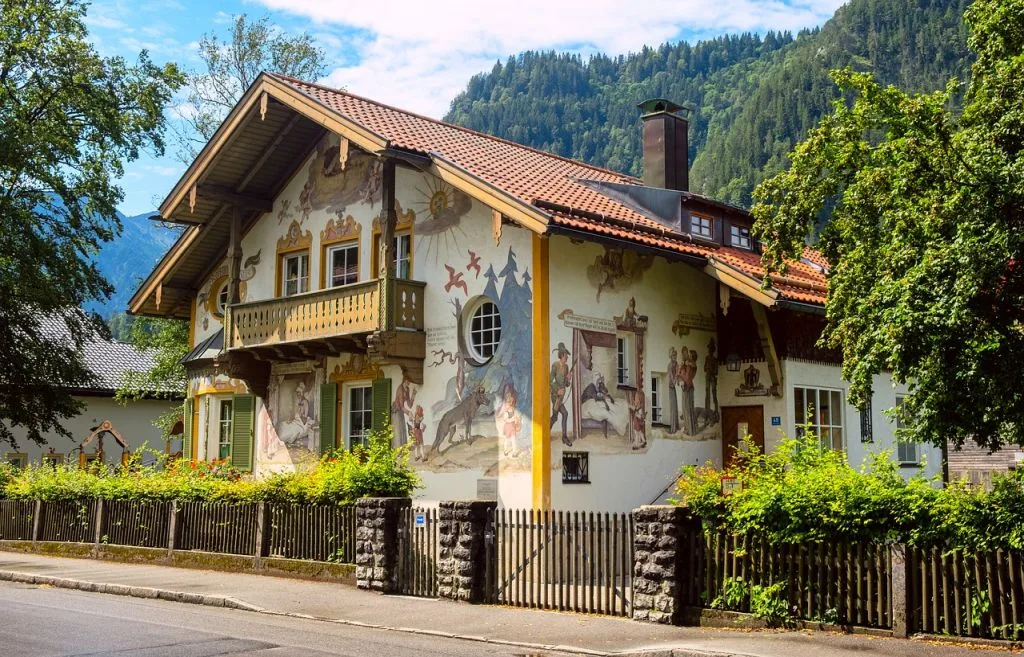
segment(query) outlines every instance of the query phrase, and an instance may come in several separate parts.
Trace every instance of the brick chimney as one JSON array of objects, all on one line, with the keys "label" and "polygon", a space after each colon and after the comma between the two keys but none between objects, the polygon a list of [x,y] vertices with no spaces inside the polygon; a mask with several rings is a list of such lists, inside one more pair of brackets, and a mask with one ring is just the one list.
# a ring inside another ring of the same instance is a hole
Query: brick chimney
[{"label": "brick chimney", "polygon": [[642,110],[643,136],[643,183],[648,186],[688,192],[688,121],[680,112],[687,112],[685,108],[665,99],[651,99],[637,105]]}]

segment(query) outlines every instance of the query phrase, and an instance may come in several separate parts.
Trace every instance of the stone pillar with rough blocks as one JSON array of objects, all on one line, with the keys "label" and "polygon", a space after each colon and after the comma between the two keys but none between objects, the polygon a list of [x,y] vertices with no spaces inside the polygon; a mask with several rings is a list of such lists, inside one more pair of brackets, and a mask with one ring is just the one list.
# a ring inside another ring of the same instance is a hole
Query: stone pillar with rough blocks
[{"label": "stone pillar with rough blocks", "polygon": [[909,551],[906,545],[898,543],[890,545],[891,590],[890,588],[892,612],[892,631],[894,637],[905,638],[910,634],[911,615],[909,595],[909,589],[911,584],[910,559]]},{"label": "stone pillar with rough blocks", "polygon": [[687,543],[686,532],[697,522],[684,507],[673,506],[643,506],[633,511],[634,528],[634,558],[632,619],[661,624],[680,624],[682,620],[683,604],[682,596],[684,576],[693,576],[685,571],[689,556],[685,552]]},{"label": "stone pillar with rough blocks", "polygon": [[356,576],[358,588],[390,593],[398,590],[398,574],[397,570],[399,546],[399,532],[401,516],[411,505],[411,498],[361,498],[356,504]]},{"label": "stone pillar with rough blocks", "polygon": [[486,533],[488,521],[498,504],[494,501],[444,501],[439,504],[438,518],[439,548],[438,571],[438,597],[473,603],[485,603],[486,576],[488,571],[487,564]]}]

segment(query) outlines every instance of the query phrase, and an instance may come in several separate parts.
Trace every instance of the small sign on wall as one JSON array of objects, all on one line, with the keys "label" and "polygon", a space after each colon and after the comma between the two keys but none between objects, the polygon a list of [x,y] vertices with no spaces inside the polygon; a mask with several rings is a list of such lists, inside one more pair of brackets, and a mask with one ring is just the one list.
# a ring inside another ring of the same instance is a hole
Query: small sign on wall
[{"label": "small sign on wall", "polygon": [[734,476],[723,476],[721,479],[721,491],[723,495],[728,496],[738,492],[742,489],[742,482]]},{"label": "small sign on wall", "polygon": [[781,416],[771,416],[771,426],[781,426]]},{"label": "small sign on wall", "polygon": [[491,478],[477,479],[477,490],[476,497],[478,500],[491,501],[498,501],[498,488],[497,479]]}]

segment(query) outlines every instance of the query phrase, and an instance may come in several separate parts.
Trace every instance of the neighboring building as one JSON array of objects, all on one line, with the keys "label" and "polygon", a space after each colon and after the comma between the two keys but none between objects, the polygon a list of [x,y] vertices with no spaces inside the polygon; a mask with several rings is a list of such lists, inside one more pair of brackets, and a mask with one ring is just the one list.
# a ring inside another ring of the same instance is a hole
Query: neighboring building
[{"label": "neighboring building", "polygon": [[[41,446],[29,441],[23,428],[15,426],[12,431],[18,443],[17,450],[4,443],[2,447],[4,460],[23,466],[30,463],[39,464],[45,460],[78,462],[81,444],[103,420],[109,420],[134,451],[144,444],[163,453],[167,447],[160,430],[152,424],[160,416],[181,404],[180,394],[169,400],[164,393],[161,398],[142,399],[122,404],[113,398],[126,371],[146,371],[153,366],[152,356],[128,344],[97,337],[83,344],[83,355],[86,363],[95,376],[95,382],[69,390],[73,397],[85,404],[82,413],[65,421],[63,425],[73,435],[71,440],[54,432],[44,433],[47,445]],[[122,449],[108,436],[103,443],[103,461],[112,465],[120,463]],[[60,319],[44,319],[42,329],[52,336],[67,335]],[[94,441],[83,450],[90,461],[98,459],[99,441]],[[180,450],[180,439],[169,447],[174,450]]]},{"label": "neighboring building", "polygon": [[[687,192],[687,122],[669,102],[643,104],[644,181],[399,110],[347,93],[273,74],[261,74],[160,207],[163,219],[189,226],[130,301],[133,314],[189,318],[194,331],[184,453],[193,458],[230,457],[237,467],[263,473],[299,466],[334,446],[349,447],[389,416],[398,443],[409,443],[429,499],[495,497],[508,506],[625,510],[663,497],[682,465],[722,461],[745,432],[770,450],[782,433],[793,434],[809,403],[824,443],[845,449],[856,463],[872,449],[894,448],[893,427],[881,411],[896,404],[899,391],[879,376],[871,409],[863,418],[848,402],[837,354],[814,346],[824,322],[825,282],[822,259],[813,250],[764,291],[758,245],[750,239],[751,217],[742,209]],[[920,447],[900,451],[908,466],[927,456],[929,473],[939,470],[938,451]]]},{"label": "neighboring building", "polygon": [[965,480],[974,485],[986,487],[991,487],[993,475],[1003,474],[1024,466],[1024,448],[1010,445],[994,452],[968,441],[959,450],[951,446],[948,451],[948,465],[950,481]]}]

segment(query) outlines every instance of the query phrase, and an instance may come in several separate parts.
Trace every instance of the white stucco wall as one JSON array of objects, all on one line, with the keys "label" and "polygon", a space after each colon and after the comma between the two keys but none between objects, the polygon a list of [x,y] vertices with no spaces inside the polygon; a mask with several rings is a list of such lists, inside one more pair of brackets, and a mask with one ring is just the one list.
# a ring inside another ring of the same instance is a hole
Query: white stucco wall
[{"label": "white stucco wall", "polygon": [[[73,441],[52,432],[44,434],[48,445],[39,446],[27,440],[24,429],[15,427],[13,432],[19,444],[18,450],[6,444],[0,447],[5,457],[12,453],[26,454],[30,463],[40,463],[43,454],[48,453],[50,448],[68,458],[77,459],[77,453],[71,454],[79,443],[91,433],[90,428],[105,420],[110,420],[114,426],[124,437],[133,451],[144,445],[163,453],[165,445],[159,430],[151,423],[159,416],[173,407],[179,407],[180,403],[167,400],[141,400],[122,405],[109,397],[82,396],[75,398],[86,404],[85,408],[81,414],[66,421],[63,425],[72,433]],[[104,440],[105,461],[110,464],[120,463],[121,450],[113,439],[108,437]],[[86,449],[87,454],[95,453],[95,442]],[[180,448],[180,440],[171,445],[175,450]]]}]

